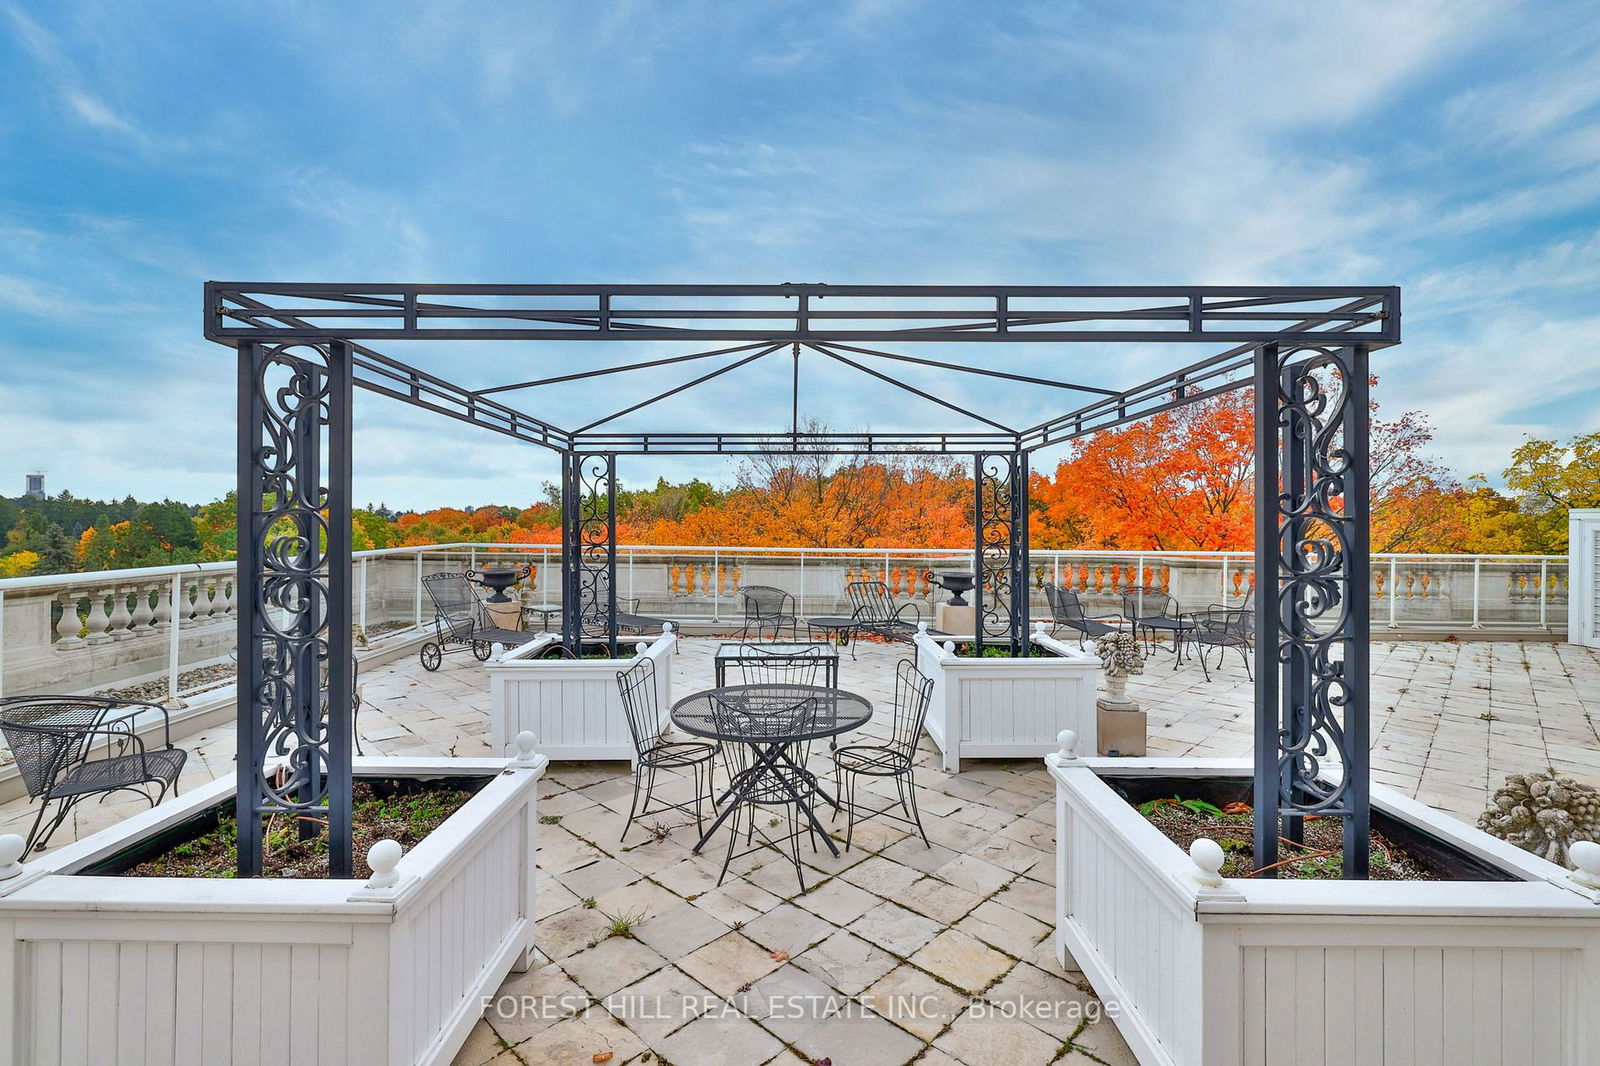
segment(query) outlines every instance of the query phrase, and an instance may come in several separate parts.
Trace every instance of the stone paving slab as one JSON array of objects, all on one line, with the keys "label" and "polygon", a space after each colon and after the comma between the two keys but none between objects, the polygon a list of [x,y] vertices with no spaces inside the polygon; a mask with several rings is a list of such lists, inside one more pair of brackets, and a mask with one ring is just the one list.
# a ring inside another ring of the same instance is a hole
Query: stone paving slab
[{"label": "stone paving slab", "polygon": [[[723,1062],[801,1066],[822,1059],[949,1066],[1046,1062],[1132,1064],[1132,1055],[1073,964],[1056,961],[1048,920],[1054,896],[1052,786],[1039,764],[974,761],[956,778],[941,772],[933,745],[924,739],[916,770],[918,799],[932,847],[888,822],[858,824],[852,848],[843,852],[844,819],[831,823],[843,854],[802,850],[807,890],[802,894],[792,863],[769,849],[738,859],[722,881],[722,840],[696,856],[686,818],[659,840],[637,830],[620,842],[632,783],[625,764],[555,764],[543,784],[541,845],[537,967],[510,977],[457,1060],[458,1066],[583,1063],[609,1051],[611,1064]],[[1373,778],[1457,815],[1473,818],[1505,772],[1549,764],[1600,780],[1600,658],[1572,646],[1404,642],[1373,645]],[[460,656],[429,676],[411,659],[364,674],[363,736],[369,752],[487,754],[486,682],[477,663]],[[1163,648],[1128,688],[1149,712],[1151,754],[1246,756],[1251,745],[1251,689],[1236,655],[1205,681],[1196,665],[1174,672]],[[903,647],[864,643],[841,663],[841,684],[887,706]],[[182,738],[191,755],[183,788],[233,771],[233,729],[225,726]],[[708,684],[715,641],[686,639],[673,669],[680,692]],[[63,843],[118,820],[143,805],[117,797],[80,811],[57,836]],[[0,804],[0,832],[27,828],[28,803]],[[1005,1008],[1025,1001],[1054,1007],[1015,1018]]]}]

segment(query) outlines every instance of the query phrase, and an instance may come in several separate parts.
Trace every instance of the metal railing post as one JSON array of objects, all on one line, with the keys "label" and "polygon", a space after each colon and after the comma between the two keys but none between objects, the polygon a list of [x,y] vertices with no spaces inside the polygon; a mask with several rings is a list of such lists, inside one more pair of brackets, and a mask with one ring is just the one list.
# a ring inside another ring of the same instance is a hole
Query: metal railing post
[{"label": "metal railing post", "polygon": [[364,557],[360,562],[358,573],[359,600],[358,607],[358,624],[364,638],[367,633],[368,569],[370,560]]},{"label": "metal railing post", "polygon": [[1540,578],[1539,621],[1541,629],[1548,630],[1547,613],[1548,558],[1541,556],[1540,565]]},{"label": "metal railing post", "polygon": [[[179,609],[182,592],[182,573],[176,573],[171,577],[170,594],[172,607],[171,612],[169,634],[169,670],[168,699],[169,703],[174,703],[179,699],[180,634],[182,613]],[[241,599],[237,591],[240,586],[240,579],[236,568],[234,580],[236,592],[235,597],[236,605]]]},{"label": "metal railing post", "polygon": [[1221,557],[1221,580],[1220,597],[1218,603],[1225,606],[1228,604],[1228,557],[1227,553],[1223,553]]},{"label": "metal railing post", "polygon": [[1389,578],[1388,582],[1389,608],[1388,629],[1398,629],[1396,612],[1397,608],[1397,558],[1391,554],[1389,562]]},{"label": "metal railing post", "polygon": [[1471,628],[1476,629],[1482,628],[1480,622],[1481,559],[1481,555],[1473,559],[1473,578],[1472,617]]},{"label": "metal railing post", "polygon": [[635,597],[634,582],[634,553],[631,548],[627,550],[627,596],[631,599]]},{"label": "metal railing post", "polygon": [[540,583],[542,606],[549,607],[549,548],[541,548],[541,572],[544,576]]},{"label": "metal railing post", "polygon": [[720,566],[720,550],[713,550],[713,570],[712,574],[713,590],[713,622],[720,623],[720,589],[722,581]]},{"label": "metal railing post", "polygon": [[[4,662],[5,654],[4,631],[4,619],[5,599],[4,590],[0,588],[0,697],[4,696]],[[70,609],[64,606],[63,610]]]},{"label": "metal railing post", "polygon": [[476,545],[469,545],[469,562],[468,571],[474,571],[477,569],[476,560]]},{"label": "metal railing post", "polygon": [[803,550],[799,555],[799,572],[797,601],[797,615],[804,617],[807,613],[805,607],[805,554]]},{"label": "metal railing post", "polygon": [[416,579],[414,593],[414,626],[420,629],[422,622],[422,604],[423,588],[422,584],[423,572],[423,550],[419,547],[415,553],[416,563]]}]

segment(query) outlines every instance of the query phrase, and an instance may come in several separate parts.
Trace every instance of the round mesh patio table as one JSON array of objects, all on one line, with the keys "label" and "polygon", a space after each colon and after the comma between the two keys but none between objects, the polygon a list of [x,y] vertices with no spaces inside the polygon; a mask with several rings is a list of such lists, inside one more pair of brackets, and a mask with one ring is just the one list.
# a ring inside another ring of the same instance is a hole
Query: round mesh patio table
[{"label": "round mesh patio table", "polygon": [[703,690],[675,702],[670,716],[677,727],[694,736],[750,746],[752,764],[736,775],[719,801],[721,812],[693,849],[699,851],[741,803],[771,801],[771,793],[781,791],[785,802],[794,802],[836,857],[839,852],[812,809],[810,798],[816,794],[833,807],[838,803],[792,753],[801,744],[860,728],[872,718],[872,704],[866,697],[840,689],[798,684],[747,684]]}]

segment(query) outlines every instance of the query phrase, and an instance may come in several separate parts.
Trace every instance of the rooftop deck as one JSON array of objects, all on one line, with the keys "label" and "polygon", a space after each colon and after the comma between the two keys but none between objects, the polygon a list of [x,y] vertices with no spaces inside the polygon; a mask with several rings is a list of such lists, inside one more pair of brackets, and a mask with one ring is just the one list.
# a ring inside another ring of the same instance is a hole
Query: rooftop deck
[{"label": "rooftop deck", "polygon": [[[836,861],[824,852],[805,857],[815,873],[800,895],[792,866],[772,853],[739,859],[722,887],[714,886],[722,858],[717,844],[696,857],[692,835],[664,820],[659,840],[637,830],[619,845],[631,790],[625,764],[556,764],[546,779],[541,810],[561,822],[547,826],[540,850],[540,967],[512,977],[457,1061],[462,1064],[584,1062],[607,1050],[617,1066],[650,1052],[669,1062],[809,1062],[928,1063],[1133,1062],[1079,974],[1056,963],[1050,947],[1054,832],[1050,779],[1033,763],[973,763],[958,778],[945,775],[926,739],[916,786],[932,849],[884,821],[857,828],[855,847]],[[1504,773],[1549,765],[1591,780],[1600,778],[1600,655],[1572,644],[1409,642],[1373,645],[1374,779],[1466,819],[1475,817]],[[462,654],[428,675],[412,657],[364,671],[360,732],[369,753],[488,755],[488,687],[478,663]],[[1151,754],[1245,756],[1251,745],[1250,686],[1236,655],[1206,682],[1197,665],[1174,670],[1164,649],[1128,687],[1149,711]],[[857,659],[841,658],[841,684],[877,701],[891,698],[892,666],[907,649],[863,642]],[[187,736],[186,787],[233,770],[233,729],[225,726]],[[715,641],[687,638],[676,660],[674,681],[681,693],[709,685]],[[58,834],[58,843],[95,831],[144,804],[113,797],[85,807]],[[1003,1017],[970,1007],[978,994],[998,1005],[1049,1005],[1053,1016]],[[0,807],[0,831],[25,831],[30,805],[17,800]],[[609,916],[644,916],[629,937],[606,937]]]}]

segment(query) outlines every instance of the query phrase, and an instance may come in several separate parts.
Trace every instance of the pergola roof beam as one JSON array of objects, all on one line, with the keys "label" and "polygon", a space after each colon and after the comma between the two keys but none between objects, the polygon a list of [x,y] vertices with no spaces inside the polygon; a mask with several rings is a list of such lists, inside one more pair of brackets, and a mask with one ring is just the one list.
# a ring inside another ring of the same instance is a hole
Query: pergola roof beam
[{"label": "pergola roof beam", "polygon": [[505,391],[517,390],[573,381],[672,364],[750,350],[766,346],[764,342],[744,345],[653,360],[619,366],[586,371],[565,375],[487,388],[476,391],[475,395],[482,396]]},{"label": "pergola roof beam", "polygon": [[762,358],[784,346],[782,343],[769,345],[751,355],[688,381],[664,392],[578,428],[572,432],[574,436],[583,434],[597,426],[607,423],[694,387]]},{"label": "pergola roof beam", "polygon": [[1000,423],[962,407],[954,403],[914,387],[906,383],[872,369],[819,345],[807,344],[806,347],[841,363],[912,394],[1006,433],[1015,436],[1017,431]]},{"label": "pergola roof beam", "polygon": [[828,342],[819,345],[823,348],[844,351],[989,377],[1070,390],[1089,392],[1109,396],[1119,395],[1115,390],[1017,374],[986,368],[976,367],[843,344]]}]

